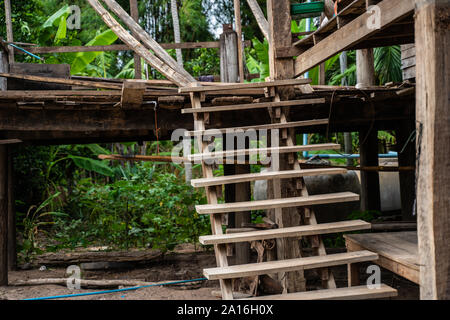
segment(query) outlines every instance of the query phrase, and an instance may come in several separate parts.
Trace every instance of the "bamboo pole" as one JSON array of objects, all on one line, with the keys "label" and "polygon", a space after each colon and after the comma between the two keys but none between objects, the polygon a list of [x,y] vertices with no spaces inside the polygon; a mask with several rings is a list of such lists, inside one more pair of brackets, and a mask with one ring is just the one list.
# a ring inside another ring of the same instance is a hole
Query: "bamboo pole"
[{"label": "bamboo pole", "polygon": [[239,80],[242,84],[244,81],[244,68],[243,57],[242,36],[241,16],[240,5],[240,0],[234,0],[234,7],[235,17],[236,31],[238,38],[238,51],[239,73]]}]

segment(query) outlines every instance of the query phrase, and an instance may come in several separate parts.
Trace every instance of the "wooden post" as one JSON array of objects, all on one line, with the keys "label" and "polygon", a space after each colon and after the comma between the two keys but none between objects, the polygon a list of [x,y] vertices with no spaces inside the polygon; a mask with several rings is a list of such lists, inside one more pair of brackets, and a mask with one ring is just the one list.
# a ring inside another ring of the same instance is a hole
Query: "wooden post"
[{"label": "wooden post", "polygon": [[240,0],[234,0],[235,23],[236,27],[236,31],[238,39],[237,47],[238,49],[238,56],[239,76],[239,82],[243,83],[244,81],[244,71],[243,50],[242,34],[241,19]]},{"label": "wooden post", "polygon": [[14,186],[13,165],[12,146],[9,146],[7,152],[8,150],[8,191],[7,189],[8,195],[8,267],[10,271],[17,269],[17,256],[16,233],[16,216],[15,205]]},{"label": "wooden post", "polygon": [[446,0],[416,0],[415,31],[416,57],[416,74],[417,85],[416,89],[417,145],[418,160],[417,169],[417,199],[419,258],[420,272],[420,291],[421,299],[439,299],[446,300],[450,299],[450,195],[450,102],[448,97],[450,85],[450,53],[447,48],[450,41],[450,2]]},{"label": "wooden post", "polygon": [[[381,208],[380,198],[379,177],[378,172],[361,172],[361,211],[372,210],[380,210]],[[378,134],[377,130],[371,129],[360,130],[360,152],[361,156],[360,161],[360,166],[378,166],[379,162],[378,157]],[[375,75],[373,49],[363,49],[356,52],[357,62],[357,81],[360,86],[365,87],[370,86],[375,84]]]},{"label": "wooden post", "polygon": [[[294,78],[294,60],[291,58],[276,58],[276,51],[280,48],[290,47],[292,44],[290,2],[289,0],[267,0],[267,8],[269,28],[269,53],[270,77],[275,80],[290,79]],[[297,271],[279,275],[282,284],[284,292],[297,292],[305,290],[305,281],[303,271]],[[281,260],[301,257],[299,242],[297,239],[278,239],[277,244],[277,259]],[[300,215],[296,207],[288,209],[275,209],[273,221],[281,228],[293,226],[298,226],[300,223]],[[279,198],[292,197],[295,189],[292,186],[292,181],[275,179],[268,182],[268,190],[271,190],[270,198]],[[284,87],[282,88],[277,88],[277,99],[284,100],[289,100],[294,94],[294,87]],[[293,169],[289,164],[289,155],[279,155],[279,170]],[[288,144],[288,139],[283,139],[284,133],[280,132],[280,139],[275,139],[279,141],[270,141],[273,147],[276,142],[280,141],[279,146],[284,146]],[[281,110],[280,115],[283,119],[287,121],[288,115],[288,110]],[[277,118],[276,111],[272,116],[272,122],[280,122],[282,118]]]},{"label": "wooden post", "polygon": [[[12,22],[11,13],[11,7],[10,0],[5,0],[5,18],[6,22],[7,40],[8,42],[12,42],[14,41],[13,32]],[[10,46],[9,47],[9,63],[14,63],[14,50],[15,49]]]},{"label": "wooden post", "polygon": [[[142,79],[142,73],[141,60],[140,56],[136,53],[134,55],[135,79]],[[139,14],[137,0],[130,0],[130,10],[131,16],[138,24],[139,22]],[[135,36],[134,32],[132,36]]]},{"label": "wooden post", "polygon": [[[396,132],[397,145],[400,149],[398,155],[398,161],[399,167],[415,167],[416,159],[416,149],[413,141],[408,141],[415,129],[415,121],[402,121],[399,126]],[[402,212],[402,219],[405,221],[414,221],[417,219],[413,214],[416,195],[416,190],[415,171],[400,171],[399,176]]]},{"label": "wooden post", "polygon": [[[235,31],[233,31],[231,25],[224,25],[222,34],[220,38],[221,77],[221,82],[238,82],[239,73],[238,54],[238,37]],[[226,203],[233,202],[250,201],[251,197],[250,190],[251,190],[250,183],[244,183],[228,185],[225,186],[225,197]],[[235,255],[234,264],[246,264],[250,262],[250,247],[249,243],[239,243],[235,245]],[[242,223],[251,222],[251,212],[242,212],[237,214],[233,213],[229,214],[228,219],[228,228],[242,228]],[[232,175],[250,173],[250,166],[246,165],[230,165],[224,164],[224,175]],[[227,146],[227,139],[235,137],[225,137],[223,142],[225,147]]]},{"label": "wooden post", "polygon": [[8,252],[7,254],[8,246],[8,205],[7,182],[7,145],[0,145],[0,286],[4,286],[8,285]]}]

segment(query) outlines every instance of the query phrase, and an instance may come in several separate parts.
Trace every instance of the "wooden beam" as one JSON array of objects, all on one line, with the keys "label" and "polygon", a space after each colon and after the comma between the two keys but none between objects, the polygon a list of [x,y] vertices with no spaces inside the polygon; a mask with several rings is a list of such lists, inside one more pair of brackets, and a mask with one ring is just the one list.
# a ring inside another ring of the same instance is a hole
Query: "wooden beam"
[{"label": "wooden beam", "polygon": [[[147,61],[150,65],[156,69],[169,79],[179,86],[186,86],[196,82],[196,81],[177,71],[179,70],[179,66],[174,67],[172,63],[169,65],[153,54],[149,52],[148,48],[145,47],[125,30],[112,16],[102,5],[98,0],[87,0],[97,13],[98,13],[109,28],[126,44]],[[130,23],[135,23],[124,10],[124,14],[122,14],[122,20],[125,17],[129,17],[131,21]],[[154,47],[156,51],[159,45]],[[177,64],[174,60],[173,64]],[[163,50],[165,54],[168,54]]]},{"label": "wooden beam", "polygon": [[[302,74],[335,55],[343,51],[348,49],[379,31],[373,28],[369,28],[367,22],[371,15],[368,11],[339,29],[313,47],[298,56],[295,62],[295,75],[297,76]],[[398,0],[394,1],[388,0],[384,0],[377,4],[381,11],[380,22],[381,29],[386,27],[405,16],[414,12],[415,0]]]},{"label": "wooden beam", "polygon": [[146,88],[146,83],[141,81],[124,81],[122,90],[121,107],[125,109],[131,109],[140,108],[142,105]]},{"label": "wooden beam", "polygon": [[0,145],[0,286],[4,286],[8,285],[8,245],[7,247],[8,239],[8,204],[7,181],[7,145]]},{"label": "wooden beam", "polygon": [[102,83],[90,81],[78,80],[74,80],[62,78],[44,77],[28,75],[17,74],[7,73],[0,73],[0,77],[19,79],[32,81],[52,83],[55,83],[67,85],[80,86],[96,88],[107,89],[116,89],[121,90],[121,84],[108,83],[104,82]]},{"label": "wooden beam", "polygon": [[450,101],[448,96],[450,85],[450,54],[448,47],[450,40],[450,2],[445,0],[416,0],[415,31],[417,81],[416,96],[418,165],[417,166],[417,203],[420,267],[420,277],[421,299],[439,299],[446,300],[450,299],[450,199],[449,195],[450,189]]},{"label": "wooden beam", "polygon": [[157,42],[135,21],[128,14],[116,1],[112,0],[103,0],[110,10],[114,12],[130,29],[137,37],[137,39],[141,40],[146,47],[154,52],[156,56],[169,66],[174,70],[179,73],[183,76],[190,82],[195,83],[195,79],[182,67],[160,46],[158,42]]},{"label": "wooden beam", "polygon": [[14,189],[14,180],[13,161],[12,148],[8,146],[8,175],[7,179],[8,197],[8,269],[11,271],[16,269],[17,265],[17,255],[16,220],[15,200]]},{"label": "wooden beam", "polygon": [[242,44],[242,30],[241,19],[240,0],[234,0],[234,5],[235,21],[236,31],[238,39],[238,54],[239,76],[239,82],[243,83],[245,79],[244,74],[244,56]]},{"label": "wooden beam", "polygon": [[218,91],[230,91],[248,89],[263,88],[278,87],[287,86],[302,85],[311,83],[311,79],[289,79],[287,80],[283,80],[260,82],[255,83],[235,84],[224,84],[220,86],[198,87],[185,87],[179,88],[179,93],[201,92]]},{"label": "wooden beam", "polygon": [[267,20],[264,15],[264,14],[257,1],[255,0],[247,0],[247,2],[249,6],[255,17],[259,27],[265,38],[269,41],[270,37],[269,32],[269,24]]},{"label": "wooden beam", "polygon": [[[139,55],[135,53],[134,56],[135,79],[142,79],[142,72],[141,59]],[[139,12],[138,7],[137,0],[130,0],[130,13],[135,22],[139,24]],[[134,32],[132,34],[135,38],[139,36]]]},{"label": "wooden beam", "polygon": [[[6,22],[7,40],[9,42],[14,42],[12,19],[11,14],[12,16],[10,0],[6,0],[4,1],[5,5],[5,18]],[[8,53],[9,59],[9,63],[14,63],[14,48],[12,47],[8,47],[9,55]]]}]

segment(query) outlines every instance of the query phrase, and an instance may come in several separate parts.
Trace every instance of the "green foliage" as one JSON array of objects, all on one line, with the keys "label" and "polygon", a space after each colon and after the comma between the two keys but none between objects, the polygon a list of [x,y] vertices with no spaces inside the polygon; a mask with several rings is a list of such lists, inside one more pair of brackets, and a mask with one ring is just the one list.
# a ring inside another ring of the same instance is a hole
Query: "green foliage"
[{"label": "green foliage", "polygon": [[68,206],[72,212],[76,212],[76,228],[70,222],[64,219],[57,220],[54,236],[56,242],[55,246],[63,247],[67,246],[72,248],[89,243],[95,242],[119,248],[138,247],[147,247],[158,248],[164,251],[172,250],[177,244],[189,242],[196,244],[199,236],[209,232],[209,219],[205,216],[200,216],[195,212],[194,205],[198,203],[205,203],[204,195],[188,186],[181,181],[173,174],[158,172],[155,166],[148,163],[136,165],[137,170],[126,177],[104,185],[95,185],[91,179],[80,180]]}]

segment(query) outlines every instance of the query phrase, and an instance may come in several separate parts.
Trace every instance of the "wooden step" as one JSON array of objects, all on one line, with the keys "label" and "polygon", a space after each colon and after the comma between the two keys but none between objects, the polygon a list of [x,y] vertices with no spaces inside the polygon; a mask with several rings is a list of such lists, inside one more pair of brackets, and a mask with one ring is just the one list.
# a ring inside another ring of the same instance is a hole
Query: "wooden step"
[{"label": "wooden step", "polygon": [[179,93],[205,92],[214,91],[232,91],[244,89],[266,88],[270,87],[287,86],[302,85],[311,83],[311,79],[291,79],[287,80],[280,80],[263,82],[249,83],[238,83],[222,84],[218,86],[205,86],[187,87],[183,87],[179,88]]},{"label": "wooden step", "polygon": [[346,221],[313,225],[306,225],[286,228],[257,231],[253,231],[229,234],[217,235],[201,236],[199,240],[201,244],[208,245],[232,243],[247,242],[258,240],[275,239],[279,238],[298,237],[346,232],[371,229],[371,224],[361,220],[353,220],[351,221]]},{"label": "wooden step", "polygon": [[397,296],[397,290],[390,287],[384,284],[381,284],[380,288],[369,289],[367,286],[360,286],[331,289],[302,292],[279,295],[264,296],[240,299],[241,300],[353,300],[376,299],[388,298]]},{"label": "wooden step", "polygon": [[218,213],[241,212],[255,210],[259,210],[279,208],[297,207],[306,206],[311,206],[323,204],[337,203],[357,201],[360,199],[359,195],[351,192],[344,192],[338,193],[316,195],[279,199],[272,199],[256,201],[239,202],[235,203],[197,205],[196,209],[199,214],[214,214]]},{"label": "wooden step", "polygon": [[234,175],[228,176],[224,176],[212,178],[207,178],[195,179],[191,181],[191,185],[197,188],[211,186],[222,185],[246,182],[256,181],[260,180],[281,179],[285,179],[309,176],[326,175],[344,174],[348,171],[346,169],[334,168],[327,168],[325,169],[310,169],[302,170],[272,171],[257,173]]},{"label": "wooden step", "polygon": [[205,277],[209,280],[229,279],[253,276],[276,273],[321,268],[361,262],[373,261],[378,259],[378,254],[367,251],[357,251],[353,252],[349,252],[329,255],[309,257],[294,259],[257,263],[224,267],[205,269],[204,272]]},{"label": "wooden step", "polygon": [[300,121],[283,123],[279,123],[259,125],[229,128],[213,129],[194,131],[189,131],[184,134],[188,137],[193,136],[208,136],[215,135],[219,133],[224,134],[230,134],[248,131],[249,130],[270,130],[287,128],[304,127],[315,126],[320,125],[324,125],[329,123],[329,119],[313,119],[315,120]]},{"label": "wooden step", "polygon": [[249,155],[268,155],[274,153],[281,153],[279,154],[292,153],[306,151],[329,150],[338,150],[342,147],[338,144],[328,143],[326,144],[301,145],[278,147],[260,148],[244,149],[234,150],[220,151],[198,154],[189,155],[188,158],[191,161],[197,161],[217,159],[240,156]]},{"label": "wooden step", "polygon": [[246,104],[229,105],[221,106],[206,107],[198,108],[190,108],[182,109],[182,114],[199,113],[220,112],[227,111],[246,110],[250,109],[269,108],[289,106],[297,106],[319,104],[323,104],[326,100],[323,98],[313,98],[309,99],[305,99],[288,101],[256,103]]}]

